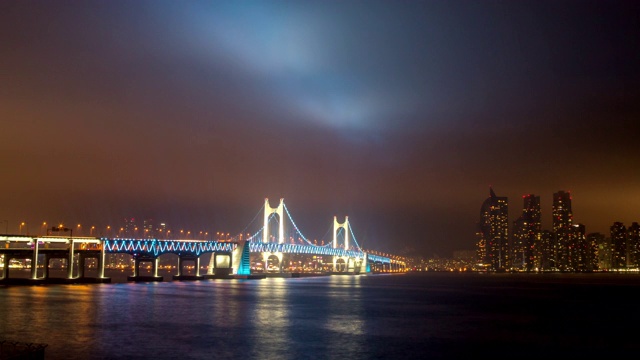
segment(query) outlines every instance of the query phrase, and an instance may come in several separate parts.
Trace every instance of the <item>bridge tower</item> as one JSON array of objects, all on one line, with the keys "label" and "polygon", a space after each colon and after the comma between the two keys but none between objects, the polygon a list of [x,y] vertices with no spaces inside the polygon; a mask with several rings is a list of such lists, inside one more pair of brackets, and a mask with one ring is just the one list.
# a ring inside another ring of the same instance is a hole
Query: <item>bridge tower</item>
[{"label": "bridge tower", "polygon": [[[347,250],[349,249],[349,239],[350,227],[349,223],[348,216],[345,216],[345,220],[342,224],[337,221],[337,216],[334,216],[333,235],[333,249],[338,248],[337,239],[337,235],[338,231],[342,228],[345,234],[345,240],[344,249]],[[333,256],[333,271],[338,272],[337,264],[338,260],[342,259],[345,263],[346,267],[345,271],[348,272],[351,270],[356,273],[357,269],[356,259],[346,256]]]},{"label": "bridge tower", "polygon": [[284,206],[284,200],[282,197],[278,206],[279,207],[273,208],[270,206],[268,198],[265,198],[264,213],[264,219],[263,242],[265,243],[269,242],[269,236],[270,234],[268,221],[270,215],[274,213],[278,215],[279,219],[279,230],[278,243],[280,244],[284,243],[284,218],[283,214]]},{"label": "bridge tower", "polygon": [[333,235],[333,247],[334,249],[338,247],[337,244],[337,233],[340,228],[344,229],[345,233],[345,250],[348,250],[349,246],[349,225],[348,216],[345,216],[345,220],[342,224],[338,223],[337,218],[337,216],[334,216]]},{"label": "bridge tower", "polygon": [[[265,197],[264,214],[263,243],[269,243],[270,234],[268,221],[271,214],[277,214],[279,218],[279,225],[278,244],[284,244],[284,200],[282,197],[279,204],[276,208],[272,208],[269,203],[269,199]],[[267,268],[268,260],[270,256],[276,256],[278,260],[278,264],[280,272],[282,272],[283,258],[283,253],[279,252],[263,252],[263,261],[266,272]]]},{"label": "bridge tower", "polygon": [[[333,271],[337,273],[337,261],[341,259],[345,262],[346,266],[346,272],[365,273],[367,272],[367,257],[364,253],[362,259],[358,258],[345,256],[333,256]],[[345,220],[342,224],[337,221],[337,216],[334,216],[333,237],[333,249],[338,248],[337,239],[337,234],[340,228],[344,229],[345,235],[345,250],[349,250],[349,235],[351,232],[348,216],[345,216]]]}]

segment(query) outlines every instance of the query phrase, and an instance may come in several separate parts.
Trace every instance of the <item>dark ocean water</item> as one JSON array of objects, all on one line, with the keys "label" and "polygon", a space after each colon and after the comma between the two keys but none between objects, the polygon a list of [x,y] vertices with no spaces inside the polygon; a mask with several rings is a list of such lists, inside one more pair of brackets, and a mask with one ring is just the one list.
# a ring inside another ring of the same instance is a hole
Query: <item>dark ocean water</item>
[{"label": "dark ocean water", "polygon": [[425,274],[338,276],[304,278],[249,280],[209,280],[192,282],[126,283],[79,285],[15,286],[0,287],[0,339],[48,344],[45,359],[466,359],[474,357],[497,359],[593,358],[636,357],[640,354],[640,275],[600,274],[519,274],[429,273]]}]

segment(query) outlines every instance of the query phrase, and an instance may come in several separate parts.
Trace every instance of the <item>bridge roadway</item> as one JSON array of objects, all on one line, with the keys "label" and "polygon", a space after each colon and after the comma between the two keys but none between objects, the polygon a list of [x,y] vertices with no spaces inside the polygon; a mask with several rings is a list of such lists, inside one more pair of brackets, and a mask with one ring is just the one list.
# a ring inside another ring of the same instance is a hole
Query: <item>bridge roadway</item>
[{"label": "bridge roadway", "polygon": [[[111,280],[104,276],[106,254],[121,253],[131,255],[134,261],[133,274],[128,277],[128,281],[162,281],[162,277],[158,275],[159,257],[165,254],[174,254],[178,256],[177,274],[173,276],[173,280],[195,280],[213,278],[265,278],[265,274],[252,274],[250,268],[250,253],[261,253],[265,255],[265,259],[271,255],[279,255],[280,272],[282,265],[282,254],[301,254],[329,256],[334,258],[334,273],[351,274],[406,271],[405,263],[389,258],[354,250],[347,250],[325,246],[316,246],[280,243],[246,242],[242,241],[232,242],[185,240],[133,239],[84,237],[9,235],[0,235],[0,245],[3,241],[5,246],[0,246],[0,254],[5,256],[0,284],[77,283],[107,283]],[[31,275],[29,279],[10,278],[9,265],[12,259],[31,259]],[[68,265],[66,278],[53,278],[49,276],[50,260],[56,258],[65,259]],[[98,277],[85,277],[86,259],[97,259]],[[205,254],[212,254],[207,274],[200,274],[200,257]],[[184,262],[193,262],[196,271],[195,275],[183,275]],[[151,276],[140,275],[140,263],[151,262]],[[341,259],[346,267],[343,271],[336,270],[336,259]],[[44,255],[44,263],[39,265],[40,255]],[[40,266],[43,270],[42,277],[37,273]],[[74,278],[74,267],[78,269]]]}]

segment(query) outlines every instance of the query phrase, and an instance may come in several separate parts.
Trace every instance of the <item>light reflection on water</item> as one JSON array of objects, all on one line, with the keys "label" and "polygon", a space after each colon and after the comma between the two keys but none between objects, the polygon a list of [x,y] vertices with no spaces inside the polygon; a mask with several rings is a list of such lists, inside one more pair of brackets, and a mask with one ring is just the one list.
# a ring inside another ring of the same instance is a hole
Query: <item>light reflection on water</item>
[{"label": "light reflection on water", "polygon": [[288,339],[287,332],[289,325],[289,305],[287,299],[287,287],[286,280],[282,278],[272,278],[261,281],[256,284],[256,288],[257,300],[252,310],[253,315],[252,322],[252,338],[255,351],[261,352],[267,354],[279,354],[279,357],[286,359],[288,355],[287,348]]},{"label": "light reflection on water", "polygon": [[[635,304],[640,277],[633,278],[521,276],[432,275],[399,275],[339,276],[291,279],[178,281],[157,283],[128,283],[76,285],[18,286],[0,287],[0,338],[48,344],[45,359],[329,359],[432,358],[455,359],[472,357],[480,346],[491,352],[506,346],[513,353],[525,347],[532,356],[557,351],[588,355],[598,351],[620,355],[640,351],[635,337],[613,332],[593,332],[594,328],[622,328],[629,323],[640,323],[640,311]],[[625,313],[624,317],[608,316],[597,311],[609,307],[613,299]]]},{"label": "light reflection on water", "polygon": [[335,310],[330,312],[326,318],[325,329],[329,335],[329,343],[333,345],[328,348],[328,358],[334,359],[343,358],[362,358],[365,354],[365,315],[362,304],[362,296],[360,284],[361,276],[333,276],[330,280],[332,290],[328,297],[329,307]]}]

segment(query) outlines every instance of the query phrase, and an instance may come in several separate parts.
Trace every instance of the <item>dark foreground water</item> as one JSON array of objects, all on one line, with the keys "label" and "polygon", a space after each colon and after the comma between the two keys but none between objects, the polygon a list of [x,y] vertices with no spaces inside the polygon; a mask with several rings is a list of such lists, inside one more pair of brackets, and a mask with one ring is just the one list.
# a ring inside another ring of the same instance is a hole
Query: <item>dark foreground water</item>
[{"label": "dark foreground water", "polygon": [[17,341],[46,343],[45,359],[467,359],[473,357],[496,359],[596,358],[637,357],[640,351],[640,275],[566,274],[466,274],[430,273],[424,274],[342,276],[305,278],[250,280],[209,280],[193,282],[123,283],[84,285],[0,286],[0,338]]}]

